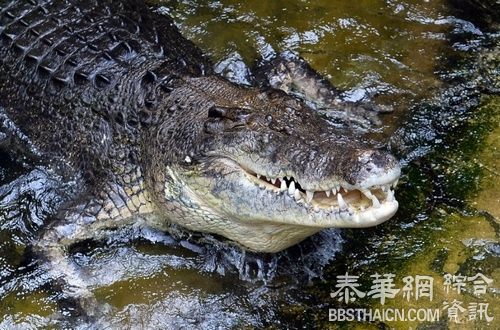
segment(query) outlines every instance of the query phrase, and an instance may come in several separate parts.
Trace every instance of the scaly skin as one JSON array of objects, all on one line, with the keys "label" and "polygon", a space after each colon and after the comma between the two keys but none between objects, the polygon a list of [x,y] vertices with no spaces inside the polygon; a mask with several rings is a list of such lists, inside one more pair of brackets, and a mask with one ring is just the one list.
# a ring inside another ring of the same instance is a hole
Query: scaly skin
[{"label": "scaly skin", "polygon": [[[240,87],[214,75],[209,62],[194,45],[182,37],[169,18],[152,12],[140,1],[10,1],[0,6],[0,106],[55,169],[82,177],[82,193],[60,215],[61,224],[53,227],[57,234],[48,233],[44,239],[64,244],[90,236],[93,229],[128,223],[134,215],[151,215],[145,223],[164,229],[172,222],[193,230],[220,234],[252,250],[270,252],[282,250],[323,228],[372,226],[390,218],[398,209],[391,188],[401,173],[397,161],[385,152],[371,149],[343,132],[336,130],[304,103],[279,90]],[[70,224],[78,225],[78,230],[68,231]]]}]

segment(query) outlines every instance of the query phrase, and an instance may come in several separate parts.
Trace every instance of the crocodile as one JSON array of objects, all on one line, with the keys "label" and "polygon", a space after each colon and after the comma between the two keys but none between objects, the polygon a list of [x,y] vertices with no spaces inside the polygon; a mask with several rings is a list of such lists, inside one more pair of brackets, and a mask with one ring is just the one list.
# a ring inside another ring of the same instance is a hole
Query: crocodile
[{"label": "crocodile", "polygon": [[[152,9],[142,1],[89,0],[29,0],[25,1],[3,1],[0,5],[0,105],[2,116],[29,140],[33,152],[54,171],[77,182],[77,192],[59,211],[41,235],[38,248],[55,258],[66,253],[69,245],[82,240],[95,238],[105,230],[135,223],[167,231],[174,224],[192,231],[217,234],[246,249],[259,252],[277,252],[293,245],[324,228],[339,227],[369,227],[384,222],[394,215],[398,207],[393,191],[401,172],[398,162],[388,151],[378,149],[331,124],[304,100],[271,86],[241,86],[215,74],[209,59],[190,41],[183,37],[169,16]],[[310,80],[290,75],[295,86],[307,84],[308,95],[317,95]]]}]

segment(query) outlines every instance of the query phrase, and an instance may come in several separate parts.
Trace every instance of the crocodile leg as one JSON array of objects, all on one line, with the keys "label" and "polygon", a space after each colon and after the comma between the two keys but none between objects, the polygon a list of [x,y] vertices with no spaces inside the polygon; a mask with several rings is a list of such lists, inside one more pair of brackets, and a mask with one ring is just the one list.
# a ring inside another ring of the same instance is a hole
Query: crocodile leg
[{"label": "crocodile leg", "polygon": [[[86,322],[96,318],[99,310],[97,302],[90,288],[87,284],[78,267],[69,257],[67,251],[69,246],[65,240],[61,237],[57,226],[46,231],[41,239],[34,247],[34,252],[47,261],[43,266],[51,277],[61,286],[64,296],[69,298],[63,298],[58,303],[67,304],[66,300],[71,301],[72,308],[71,317],[76,318],[84,318]],[[87,237],[83,236],[77,238],[82,241]],[[83,232],[85,227],[81,227],[78,231]],[[61,318],[61,315],[56,315],[56,318]]]},{"label": "crocodile leg", "polygon": [[[64,289],[64,293],[76,306],[76,316],[93,322],[108,309],[102,304],[97,303],[90,286],[81,270],[72,260],[68,251],[72,245],[87,240],[99,240],[107,237],[110,229],[114,229],[133,224],[136,225],[141,223],[140,218],[153,212],[148,196],[143,190],[136,188],[123,188],[115,184],[106,184],[106,189],[96,196],[89,198],[87,202],[69,206],[59,212],[57,218],[42,234],[41,238],[34,247],[34,252],[47,261],[45,265],[52,278],[61,283]],[[133,195],[126,194],[132,191]]]},{"label": "crocodile leg", "polygon": [[293,95],[303,100],[310,106],[316,109],[321,113],[333,120],[338,120],[352,124],[358,128],[367,129],[374,126],[379,126],[381,122],[378,117],[378,114],[392,111],[392,109],[365,101],[352,102],[344,100],[342,96],[343,91],[333,86],[330,82],[315,71],[305,60],[290,52],[285,52],[278,55],[269,61],[261,63],[254,71],[255,82],[263,87],[270,87],[282,90],[288,94]]}]

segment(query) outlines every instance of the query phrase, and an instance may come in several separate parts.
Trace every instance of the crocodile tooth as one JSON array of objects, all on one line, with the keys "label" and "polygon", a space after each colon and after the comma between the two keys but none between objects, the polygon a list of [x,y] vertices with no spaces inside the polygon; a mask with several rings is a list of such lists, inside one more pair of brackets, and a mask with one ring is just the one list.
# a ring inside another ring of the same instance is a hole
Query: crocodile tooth
[{"label": "crocodile tooth", "polygon": [[259,180],[261,176],[260,174],[256,174],[256,176]]},{"label": "crocodile tooth", "polygon": [[398,179],[396,179],[392,185],[393,188],[397,188],[396,187],[398,183]]},{"label": "crocodile tooth", "polygon": [[389,192],[387,194],[387,200],[389,201],[393,201],[394,199],[394,192],[393,190],[389,190]]},{"label": "crocodile tooth", "polygon": [[340,208],[340,209],[344,210],[348,207],[341,194],[339,194],[341,193],[337,194],[337,198]]},{"label": "crocodile tooth", "polygon": [[306,200],[308,203],[311,202],[312,198],[313,200],[314,192],[312,191],[307,190],[306,193]]},{"label": "crocodile tooth", "polygon": [[281,180],[281,184],[280,189],[282,191],[286,191],[288,189],[287,186],[286,182],[283,180]]},{"label": "crocodile tooth", "polygon": [[274,178],[270,180],[273,185],[275,184],[277,179],[275,178]]},{"label": "crocodile tooth", "polygon": [[361,190],[363,194],[371,200],[374,207],[376,208],[380,206],[380,203],[376,196],[372,194],[369,190]]},{"label": "crocodile tooth", "polygon": [[331,191],[330,190],[326,190],[325,192],[327,197],[330,197]]},{"label": "crocodile tooth", "polygon": [[370,190],[366,189],[361,189],[361,191],[367,198],[372,199],[373,195]]},{"label": "crocodile tooth", "polygon": [[288,187],[288,191],[289,195],[293,196],[296,189],[295,188],[295,184],[293,180],[290,184],[289,189]]},{"label": "crocodile tooth", "polygon": [[333,195],[337,194],[337,190],[335,186],[333,189],[332,187],[332,191]]},{"label": "crocodile tooth", "polygon": [[296,201],[299,201],[301,198],[301,194],[299,190],[297,188],[294,193],[294,197]]}]

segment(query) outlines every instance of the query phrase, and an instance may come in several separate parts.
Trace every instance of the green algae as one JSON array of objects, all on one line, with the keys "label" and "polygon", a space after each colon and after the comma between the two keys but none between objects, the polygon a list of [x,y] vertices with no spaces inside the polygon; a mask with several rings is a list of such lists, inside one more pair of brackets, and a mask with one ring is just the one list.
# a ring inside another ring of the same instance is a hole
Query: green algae
[{"label": "green algae", "polygon": [[481,169],[482,175],[479,185],[479,191],[476,191],[472,198],[470,198],[471,205],[478,210],[483,210],[487,212],[494,218],[496,222],[500,222],[500,135],[500,97],[496,96],[493,101],[485,105],[487,111],[497,117],[493,130],[484,143],[482,152],[471,161]]},{"label": "green algae", "polygon": [[230,283],[219,276],[215,276],[211,274],[198,273],[188,269],[180,269],[176,270],[166,269],[162,272],[158,272],[152,276],[140,277],[121,281],[117,281],[107,286],[96,289],[94,292],[98,300],[111,304],[115,308],[121,309],[130,304],[152,304],[163,299],[173,292],[182,295],[191,295],[195,293],[199,294],[201,299],[205,296],[219,293],[224,291],[224,286],[229,287]]},{"label": "green algae", "polygon": [[15,322],[22,322],[31,316],[36,315],[39,317],[50,317],[57,313],[57,304],[50,299],[50,294],[46,292],[39,292],[41,291],[27,294],[19,292],[13,292],[2,298],[2,307],[0,310],[0,320],[12,314]]}]

